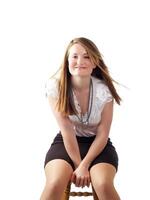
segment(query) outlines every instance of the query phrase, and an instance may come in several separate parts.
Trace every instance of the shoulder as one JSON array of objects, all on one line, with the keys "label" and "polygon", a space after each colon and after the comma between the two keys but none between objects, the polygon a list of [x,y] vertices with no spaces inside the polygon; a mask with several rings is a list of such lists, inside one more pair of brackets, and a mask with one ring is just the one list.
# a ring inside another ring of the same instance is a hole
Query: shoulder
[{"label": "shoulder", "polygon": [[45,86],[46,94],[47,98],[49,96],[55,97],[58,96],[58,84],[59,80],[55,78],[50,78],[46,81]]},{"label": "shoulder", "polygon": [[103,91],[108,90],[109,90],[108,86],[106,84],[103,80],[101,80],[95,77],[92,77],[93,84],[96,89],[99,90]]},{"label": "shoulder", "polygon": [[95,89],[96,94],[96,98],[97,98],[102,102],[104,103],[112,101],[113,98],[111,93],[108,87],[104,81],[94,77],[92,77],[93,85]]}]

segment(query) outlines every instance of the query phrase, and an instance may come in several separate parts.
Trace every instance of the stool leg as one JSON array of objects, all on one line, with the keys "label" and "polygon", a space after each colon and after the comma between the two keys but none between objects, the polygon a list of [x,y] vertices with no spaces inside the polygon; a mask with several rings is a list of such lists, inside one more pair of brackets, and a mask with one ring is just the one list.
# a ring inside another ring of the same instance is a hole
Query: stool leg
[{"label": "stool leg", "polygon": [[95,200],[99,200],[95,191],[93,187],[92,186],[93,195],[93,199]]},{"label": "stool leg", "polygon": [[66,189],[65,189],[61,200],[69,200],[70,188],[70,183],[69,183]]}]

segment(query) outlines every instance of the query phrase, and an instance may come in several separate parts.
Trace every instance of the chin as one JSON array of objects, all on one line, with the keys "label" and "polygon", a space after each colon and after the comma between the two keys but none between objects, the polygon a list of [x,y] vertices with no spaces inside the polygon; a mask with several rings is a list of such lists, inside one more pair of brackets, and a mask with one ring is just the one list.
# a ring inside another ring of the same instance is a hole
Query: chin
[{"label": "chin", "polygon": [[88,73],[79,73],[75,75],[77,76],[84,77],[88,77],[92,75]]}]

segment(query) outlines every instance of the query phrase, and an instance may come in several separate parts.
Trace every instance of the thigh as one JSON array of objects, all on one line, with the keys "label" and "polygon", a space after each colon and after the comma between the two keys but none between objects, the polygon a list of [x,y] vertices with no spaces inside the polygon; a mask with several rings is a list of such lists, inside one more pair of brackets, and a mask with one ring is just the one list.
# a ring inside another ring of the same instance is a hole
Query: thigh
[{"label": "thigh", "polygon": [[48,165],[46,164],[53,160],[59,159],[67,161],[72,167],[74,170],[74,165],[68,154],[64,145],[63,140],[61,134],[58,134],[54,139],[54,140],[49,149],[46,155],[45,160],[44,166]]},{"label": "thigh", "polygon": [[50,183],[58,184],[63,186],[64,184],[65,188],[68,183],[71,177],[73,170],[71,166],[67,161],[59,159],[54,159],[56,160],[53,160],[47,163],[45,167],[45,171],[46,179],[47,184]]},{"label": "thigh", "polygon": [[94,187],[96,185],[108,184],[112,184],[116,173],[116,170],[114,166],[110,164],[106,163],[99,163],[91,167],[90,171],[91,181]]},{"label": "thigh", "polygon": [[106,163],[100,163],[93,166],[90,171],[91,176],[91,180],[93,188],[94,188],[97,195],[99,199],[109,199],[118,200],[120,199],[119,196],[116,191],[114,185],[114,178],[116,173],[116,169],[113,165]]},{"label": "thigh", "polygon": [[113,165],[115,168],[117,172],[118,168],[118,155],[115,148],[110,140],[109,139],[105,147],[101,153],[94,159],[90,166],[90,168],[95,165],[101,163],[107,163]]}]

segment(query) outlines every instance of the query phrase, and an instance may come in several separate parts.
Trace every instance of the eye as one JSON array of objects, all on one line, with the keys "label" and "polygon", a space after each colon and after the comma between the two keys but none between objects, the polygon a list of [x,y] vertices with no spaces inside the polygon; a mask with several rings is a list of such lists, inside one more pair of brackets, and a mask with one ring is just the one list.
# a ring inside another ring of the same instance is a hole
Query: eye
[{"label": "eye", "polygon": [[85,59],[89,59],[89,56],[84,56]]},{"label": "eye", "polygon": [[77,55],[73,55],[72,58],[77,58]]}]

